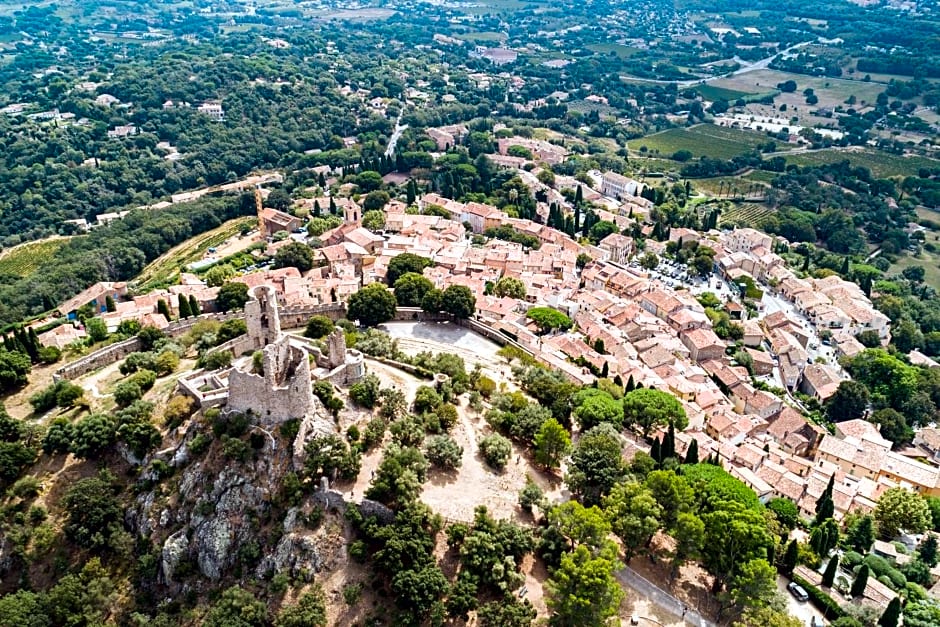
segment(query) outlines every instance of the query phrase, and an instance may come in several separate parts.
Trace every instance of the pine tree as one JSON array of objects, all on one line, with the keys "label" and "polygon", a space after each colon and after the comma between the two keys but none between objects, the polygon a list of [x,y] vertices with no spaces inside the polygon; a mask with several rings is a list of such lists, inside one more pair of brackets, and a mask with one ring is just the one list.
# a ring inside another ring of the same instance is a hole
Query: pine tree
[{"label": "pine tree", "polygon": [[179,318],[184,319],[188,318],[192,315],[190,310],[188,298],[184,295],[179,295],[178,302]]},{"label": "pine tree", "polygon": [[202,314],[199,304],[194,295],[189,295],[189,303],[190,311],[193,316],[198,316]]},{"label": "pine tree", "polygon": [[824,572],[822,579],[822,586],[831,588],[834,582],[835,576],[836,575],[839,563],[839,557],[837,553],[830,559]]},{"label": "pine tree", "polygon": [[869,566],[866,564],[862,564],[851,587],[850,594],[853,598],[863,596],[866,588],[869,576]]},{"label": "pine tree", "polygon": [[789,576],[797,565],[799,552],[797,541],[793,538],[788,544],[780,565],[781,572]]},{"label": "pine tree", "polygon": [[157,305],[157,312],[164,315],[168,321],[172,319],[171,313],[167,304],[164,299],[159,299]]},{"label": "pine tree", "polygon": [[697,464],[699,460],[698,459],[698,446],[696,438],[692,438],[686,453],[685,460],[685,464]]},{"label": "pine tree", "polygon": [[897,627],[901,612],[901,604],[900,597],[895,596],[888,605],[878,622],[879,627]]}]

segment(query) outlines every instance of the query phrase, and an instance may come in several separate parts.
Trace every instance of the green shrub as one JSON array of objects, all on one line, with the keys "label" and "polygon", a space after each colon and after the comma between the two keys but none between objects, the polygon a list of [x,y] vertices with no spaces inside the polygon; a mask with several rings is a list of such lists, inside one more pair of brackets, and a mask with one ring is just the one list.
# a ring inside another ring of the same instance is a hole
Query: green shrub
[{"label": "green shrub", "polygon": [[805,589],[810,599],[813,603],[823,614],[825,619],[832,621],[842,617],[846,614],[841,608],[838,603],[827,594],[806,580],[794,574],[792,580]]},{"label": "green shrub", "polygon": [[480,442],[480,450],[486,462],[492,467],[498,469],[502,469],[508,461],[511,455],[512,450],[510,441],[506,438],[498,434],[492,434],[483,438]]},{"label": "green shrub", "polygon": [[223,454],[226,458],[234,461],[243,462],[247,460],[251,454],[251,450],[248,444],[237,438],[227,436],[223,436],[222,440],[223,446],[222,445]]},{"label": "green shrub", "polygon": [[125,382],[133,383],[139,386],[142,391],[146,391],[152,388],[156,381],[157,377],[156,372],[146,369],[141,369],[129,377]]}]

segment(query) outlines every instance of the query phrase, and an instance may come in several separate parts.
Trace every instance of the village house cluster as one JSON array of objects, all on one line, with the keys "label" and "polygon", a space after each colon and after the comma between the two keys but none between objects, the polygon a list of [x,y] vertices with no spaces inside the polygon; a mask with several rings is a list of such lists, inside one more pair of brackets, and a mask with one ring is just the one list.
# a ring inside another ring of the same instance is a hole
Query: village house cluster
[{"label": "village house cluster", "polygon": [[[833,436],[804,418],[791,394],[797,390],[825,402],[846,376],[837,363],[815,363],[811,355],[821,332],[829,333],[836,356],[853,355],[864,349],[854,335],[869,329],[886,339],[890,323],[856,285],[834,276],[821,279],[800,279],[774,251],[773,237],[749,228],[704,233],[673,228],[672,241],[697,241],[715,250],[715,274],[732,286],[747,275],[771,297],[787,304],[789,309],[767,313],[763,299],[749,304],[757,310],[750,317],[739,296],[722,304],[726,312],[744,328],[743,349],[752,357],[754,376],[776,376],[785,389],[785,398],[759,388],[749,372],[728,356],[729,342],[718,337],[703,307],[689,289],[672,287],[629,261],[637,252],[633,238],[617,232],[589,247],[542,223],[514,218],[492,205],[459,202],[428,193],[417,200],[418,207],[440,206],[450,217],[411,212],[398,200],[387,205],[384,232],[377,234],[361,226],[361,208],[352,198],[331,198],[345,222],[320,236],[322,247],[313,250],[318,264],[305,274],[294,268],[258,271],[236,277],[253,291],[268,285],[280,308],[343,303],[365,284],[385,281],[390,260],[407,251],[434,261],[423,273],[437,288],[464,284],[476,297],[478,321],[514,340],[542,362],[583,384],[593,382],[595,371],[669,392],[682,401],[689,418],[689,428],[675,436],[680,455],[695,438],[701,457],[716,453],[727,469],[765,500],[779,496],[792,500],[808,516],[831,476],[835,476],[834,499],[837,518],[855,510],[871,510],[885,489],[901,484],[925,495],[940,495],[940,468],[895,452],[868,422],[841,422]],[[59,306],[59,312],[69,317],[89,303],[112,331],[127,318],[160,328],[170,323],[156,308],[162,298],[176,316],[180,298],[194,298],[203,312],[213,311],[218,287],[208,287],[197,275],[184,273],[179,284],[143,295],[130,295],[124,283],[99,283]],[[602,200],[599,216],[626,231],[650,204],[635,195],[642,188],[624,177],[602,175],[584,195]],[[555,307],[576,323],[572,331],[541,336],[525,313],[534,305]],[[475,240],[472,236],[506,225],[540,243],[537,250],[499,239]],[[43,343],[63,347],[84,335],[79,325],[65,324],[39,336]],[[489,287],[505,276],[520,279],[528,289],[523,299],[492,296]],[[293,230],[292,216],[265,208],[262,215],[266,231]],[[927,459],[940,460],[940,435],[925,432],[918,441]],[[331,197],[300,200],[297,205],[329,207]],[[460,136],[461,128],[435,138],[446,144]],[[662,252],[666,243],[647,240],[646,251]],[[268,244],[268,255],[289,243],[290,239]],[[586,254],[592,260],[579,269],[578,256]],[[115,305],[111,312],[104,305],[109,296]]]}]

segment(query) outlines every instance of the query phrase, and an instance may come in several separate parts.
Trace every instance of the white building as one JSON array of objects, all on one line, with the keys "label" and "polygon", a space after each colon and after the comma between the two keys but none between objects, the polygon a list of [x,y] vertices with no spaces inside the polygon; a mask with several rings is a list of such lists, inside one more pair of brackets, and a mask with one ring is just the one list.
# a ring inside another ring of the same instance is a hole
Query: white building
[{"label": "white building", "polygon": [[642,184],[634,180],[614,172],[605,172],[601,178],[601,193],[605,196],[619,199],[621,198],[637,196],[642,189]]}]

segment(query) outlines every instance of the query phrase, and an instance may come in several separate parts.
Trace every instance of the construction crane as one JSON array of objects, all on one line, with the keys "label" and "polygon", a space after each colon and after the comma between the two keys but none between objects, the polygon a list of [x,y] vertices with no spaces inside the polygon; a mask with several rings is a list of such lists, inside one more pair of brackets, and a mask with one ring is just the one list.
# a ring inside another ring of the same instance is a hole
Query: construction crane
[{"label": "construction crane", "polygon": [[260,184],[255,186],[255,191],[254,189],[256,209],[258,220],[258,227],[260,235],[260,238],[262,242],[266,241],[267,237],[265,229],[265,224],[263,216],[263,204]]}]

